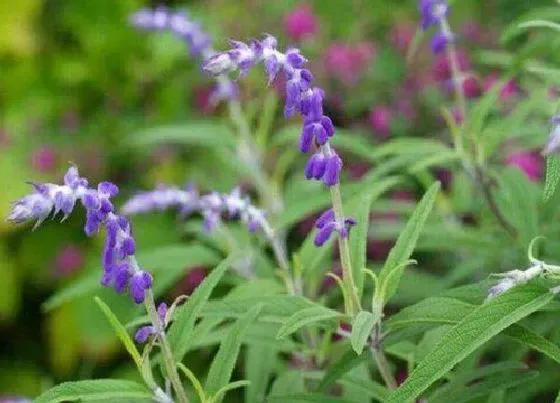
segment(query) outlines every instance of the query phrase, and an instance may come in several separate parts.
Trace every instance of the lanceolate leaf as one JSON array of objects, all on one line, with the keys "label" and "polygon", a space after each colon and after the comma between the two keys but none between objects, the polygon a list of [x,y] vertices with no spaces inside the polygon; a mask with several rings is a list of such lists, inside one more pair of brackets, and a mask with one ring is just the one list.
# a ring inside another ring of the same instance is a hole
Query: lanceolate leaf
[{"label": "lanceolate leaf", "polygon": [[284,403],[288,402],[293,403],[354,403],[351,401],[334,397],[327,395],[315,393],[299,393],[297,394],[292,394],[272,395],[267,398],[267,403]]},{"label": "lanceolate leaf", "polygon": [[248,329],[250,325],[257,317],[262,309],[262,305],[256,305],[237,321],[235,325],[230,332],[225,338],[221,344],[219,349],[212,362],[207,380],[205,384],[205,390],[208,395],[213,396],[221,389],[228,384],[238,356],[242,341],[242,336]]},{"label": "lanceolate leaf", "polygon": [[380,195],[399,182],[398,178],[386,178],[388,179],[366,189],[350,202],[345,210],[353,212],[353,217],[357,220],[357,225],[351,230],[350,237],[351,263],[352,262],[353,275],[359,294],[362,295],[363,283],[363,274],[362,269],[366,267],[366,255],[371,205]]},{"label": "lanceolate leaf", "polygon": [[548,156],[546,160],[546,174],[544,194],[543,196],[545,201],[549,200],[554,194],[556,190],[558,183],[560,180],[560,157],[556,156]]},{"label": "lanceolate leaf", "polygon": [[544,306],[552,300],[553,294],[546,289],[531,285],[517,287],[481,305],[465,317],[447,333],[443,336],[441,340],[416,368],[402,386],[388,398],[388,403],[403,403],[413,401],[432,384],[439,379],[476,349],[509,326],[529,315]]},{"label": "lanceolate leaf", "polygon": [[95,301],[103,312],[107,318],[114,330],[116,334],[125,347],[126,349],[133,359],[137,367],[141,370],[142,362],[142,358],[137,350],[135,345],[124,327],[113,313],[109,307],[99,298],[95,296]]},{"label": "lanceolate leaf", "polygon": [[39,396],[33,401],[36,403],[53,403],[75,401],[101,400],[108,401],[118,401],[121,399],[136,399],[142,401],[149,401],[152,396],[151,391],[144,386],[135,382],[121,380],[105,379],[90,380],[71,382],[66,382],[58,385]]},{"label": "lanceolate leaf", "polygon": [[199,286],[184,305],[177,310],[175,315],[175,319],[169,330],[168,337],[170,343],[172,347],[175,360],[179,362],[181,361],[188,348],[188,340],[193,329],[196,320],[199,314],[214,288],[229,267],[231,262],[237,256],[231,256],[218,265]]},{"label": "lanceolate leaf", "polygon": [[385,289],[385,294],[381,296],[385,304],[393,295],[396,291],[404,270],[403,264],[409,259],[413,251],[421,231],[433,207],[437,193],[440,187],[440,183],[436,181],[428,190],[416,208],[403,231],[398,238],[396,243],[390,252],[386,262],[379,275],[379,279],[380,289]]},{"label": "lanceolate leaf", "polygon": [[336,319],[342,317],[342,314],[336,311],[320,306],[314,306],[295,313],[287,319],[280,329],[276,337],[279,339],[283,338],[295,332],[301,328],[307,325],[319,322]]},{"label": "lanceolate leaf", "polygon": [[353,321],[352,326],[352,330],[350,339],[352,347],[357,354],[361,354],[368,338],[375,324],[380,318],[380,314],[376,315],[370,312],[364,311],[360,311]]},{"label": "lanceolate leaf", "polygon": [[[445,297],[433,297],[424,300],[403,310],[384,323],[392,330],[398,330],[409,326],[418,325],[434,325],[457,324],[466,316],[475,310],[477,306],[453,298]],[[544,337],[521,325],[517,324],[513,324],[504,330],[502,334],[517,342],[542,353],[560,364],[560,347],[544,338]]]},{"label": "lanceolate leaf", "polygon": [[195,121],[182,124],[168,125],[150,128],[141,131],[130,137],[129,143],[131,146],[151,149],[153,146],[163,144],[173,144],[191,146],[224,147],[235,147],[235,139],[231,130],[219,121],[203,120],[205,121]]},{"label": "lanceolate leaf", "polygon": [[325,391],[338,380],[344,376],[347,372],[371,358],[369,350],[362,352],[358,357],[353,350],[348,350],[343,356],[329,366],[326,370],[326,372],[319,385],[317,391]]}]

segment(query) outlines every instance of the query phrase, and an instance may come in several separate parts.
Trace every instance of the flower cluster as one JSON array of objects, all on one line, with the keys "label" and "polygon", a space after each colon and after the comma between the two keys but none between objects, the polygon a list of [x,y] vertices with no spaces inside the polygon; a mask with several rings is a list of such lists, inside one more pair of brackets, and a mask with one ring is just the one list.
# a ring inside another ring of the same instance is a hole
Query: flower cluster
[{"label": "flower cluster", "polygon": [[345,238],[348,236],[350,228],[356,224],[355,220],[351,218],[347,218],[341,223],[337,222],[336,220],[334,211],[331,209],[324,212],[317,220],[314,226],[319,230],[314,240],[315,245],[319,247],[321,246],[329,239],[333,232],[338,232],[341,237]]},{"label": "flower cluster", "polygon": [[560,115],[555,115],[550,121],[553,127],[553,129],[551,133],[543,150],[543,154],[546,155],[554,154],[558,154],[560,150]]},{"label": "flower cluster", "polygon": [[432,38],[431,45],[434,53],[441,53],[449,43],[455,41],[455,36],[451,31],[445,19],[449,9],[446,0],[419,0],[419,11],[421,15],[421,26],[422,30],[427,30],[430,26],[435,25],[439,26],[439,31]]},{"label": "flower cluster", "polygon": [[[286,97],[284,109],[284,114],[287,119],[298,112],[303,118],[303,127],[299,142],[299,148],[302,153],[307,153],[313,150],[313,155],[308,159],[305,169],[305,176],[309,179],[321,180],[328,188],[338,185],[343,164],[342,160],[330,144],[330,139],[335,133],[334,126],[330,118],[323,113],[324,92],[319,88],[312,86],[313,76],[311,72],[303,66],[307,61],[297,48],[290,48],[281,53],[277,48],[278,44],[276,38],[267,34],[261,41],[255,40],[248,43],[236,41],[231,41],[233,48],[216,54],[209,58],[203,65],[204,70],[210,74],[221,75],[239,70],[240,76],[245,76],[258,62],[262,62],[270,85],[282,71],[286,80]],[[316,244],[323,244],[335,230],[343,237],[348,237],[346,221],[343,217],[333,217],[332,222],[334,226],[328,225],[319,239],[325,240]]]},{"label": "flower cluster", "polygon": [[312,86],[313,76],[311,72],[303,67],[307,61],[298,49],[292,48],[283,53],[277,50],[277,40],[268,34],[262,41],[252,41],[248,44],[232,40],[233,49],[216,54],[208,59],[204,64],[204,70],[212,74],[218,75],[238,70],[241,76],[246,75],[251,68],[262,61],[270,84],[282,70],[286,77],[286,100],[284,111],[286,118],[298,113],[303,116],[304,122],[299,144],[301,152],[306,153],[314,149],[314,154],[308,161],[305,172],[308,179],[322,180],[326,186],[330,187],[339,183],[339,177],[342,167],[342,161],[329,143],[330,138],[334,135],[334,127],[330,118],[324,115],[323,110],[324,92],[320,89]]},{"label": "flower cluster", "polygon": [[236,217],[246,224],[250,232],[254,232],[262,228],[268,234],[271,230],[266,218],[266,213],[252,205],[249,199],[242,196],[239,188],[235,188],[231,193],[227,194],[212,192],[201,196],[193,185],[188,185],[184,188],[161,186],[154,190],[140,193],[132,197],[122,208],[122,214],[129,215],[154,211],[163,211],[169,209],[178,209],[180,215],[184,217],[198,211],[203,217],[205,230],[210,231],[218,225],[223,215],[232,218]]},{"label": "flower cluster", "polygon": [[[201,56],[204,61],[212,56],[215,52],[212,47],[210,36],[202,29],[199,23],[190,19],[187,13],[183,12],[173,12],[163,7],[159,7],[153,10],[147,8],[141,9],[131,15],[130,22],[133,26],[139,29],[151,31],[169,31],[180,39],[184,40],[187,45],[192,56],[197,57]],[[210,102],[213,106],[223,100],[236,99],[239,93],[237,85],[225,76],[221,76],[217,78],[217,86],[210,96]]]},{"label": "flower cluster", "polygon": [[71,166],[64,177],[64,184],[60,185],[49,183],[31,183],[34,187],[34,192],[15,202],[8,218],[11,222],[20,223],[31,221],[35,221],[34,228],[38,227],[52,213],[53,217],[62,212],[62,222],[70,215],[79,200],[86,210],[86,222],[84,230],[87,236],[92,236],[98,233],[99,229],[104,226],[107,233],[107,237],[103,254],[103,262],[104,272],[100,282],[105,286],[113,286],[118,293],[124,293],[127,289],[135,303],[141,303],[145,300],[146,291],[152,288],[152,278],[149,273],[139,268],[135,256],[135,243],[128,220],[114,213],[115,209],[110,199],[118,194],[117,186],[109,182],[101,182],[96,189],[89,187],[88,179],[80,177],[77,167]]}]

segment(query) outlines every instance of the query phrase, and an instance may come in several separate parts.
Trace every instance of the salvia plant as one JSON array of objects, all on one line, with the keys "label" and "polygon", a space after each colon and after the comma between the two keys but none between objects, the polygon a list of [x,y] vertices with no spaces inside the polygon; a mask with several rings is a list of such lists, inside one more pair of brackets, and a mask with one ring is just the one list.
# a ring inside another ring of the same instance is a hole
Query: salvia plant
[{"label": "salvia plant", "polygon": [[[434,56],[442,58],[447,75],[444,88],[451,92],[434,117],[445,122],[434,139],[402,136],[373,147],[348,129],[339,129],[329,107],[330,94],[318,86],[312,57],[295,47],[285,46],[270,32],[257,39],[231,40],[225,50],[217,50],[202,25],[187,13],[164,8],[142,9],[130,16],[129,26],[141,38],[167,34],[185,44],[202,80],[213,80],[209,103],[227,110],[225,119],[210,118],[176,128],[158,127],[141,132],[129,145],[140,148],[168,142],[203,148],[212,161],[206,174],[186,185],[162,184],[119,200],[119,187],[108,181],[95,184],[80,175],[78,165],[70,164],[60,184],[30,181],[31,193],[14,202],[7,220],[17,224],[30,222],[37,232],[48,218],[60,218],[61,227],[72,214],[82,217],[84,235],[104,239],[95,274],[76,279],[50,298],[44,306],[49,311],[106,287],[127,301],[130,315],[120,315],[98,296],[95,301],[132,360],[138,375],[125,378],[67,381],[45,391],[35,402],[98,401],[213,402],[229,401],[262,402],[553,402],[560,384],[560,335],[557,324],[560,271],[558,248],[548,240],[559,238],[557,185],[560,178],[560,121],[555,105],[558,70],[536,59],[524,64],[513,55],[497,53],[488,59],[508,72],[482,96],[469,96],[470,73],[461,60],[460,37],[450,19],[453,7],[445,0],[418,0],[418,28],[406,55],[411,64],[427,36]],[[141,215],[151,215],[171,210],[185,243],[157,248],[138,242],[134,228]],[[519,157],[504,165],[502,155],[514,139],[539,148],[547,161],[544,189],[512,165],[522,166]],[[529,41],[527,53],[560,27],[545,18],[524,17],[504,34],[504,43]],[[188,267],[211,266],[189,296],[166,292],[184,273],[186,260]],[[517,105],[504,105],[504,88],[514,77],[542,85],[533,93],[527,91]],[[401,188],[422,190],[423,195],[416,203],[383,197]],[[382,264],[369,258],[373,238],[378,245],[394,240]],[[356,181],[346,169],[358,161],[375,167]],[[254,97],[269,91],[264,100],[244,103],[243,88],[255,84]],[[436,167],[454,173],[453,185],[439,182]],[[274,132],[277,101],[283,99],[282,129]],[[289,21],[294,31],[299,18],[312,18],[307,8]],[[427,258],[435,262],[435,273],[423,270]],[[535,122],[530,131],[520,129],[527,121]],[[222,183],[217,178],[224,174],[236,178]],[[317,29],[313,20],[305,29]]]}]

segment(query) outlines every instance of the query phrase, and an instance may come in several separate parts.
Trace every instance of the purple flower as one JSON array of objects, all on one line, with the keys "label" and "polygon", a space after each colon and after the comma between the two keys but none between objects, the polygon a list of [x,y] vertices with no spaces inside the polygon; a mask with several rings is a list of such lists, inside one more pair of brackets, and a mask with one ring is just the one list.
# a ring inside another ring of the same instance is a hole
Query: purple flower
[{"label": "purple flower", "polygon": [[553,124],[553,129],[549,137],[542,153],[545,155],[558,154],[560,150],[560,115],[555,115],[551,120],[552,126]]},{"label": "purple flower", "polygon": [[208,232],[212,231],[221,221],[223,215],[231,219],[237,218],[247,225],[250,232],[270,227],[266,219],[266,213],[252,205],[248,198],[243,197],[239,188],[235,188],[230,194],[223,194],[212,192],[201,196],[193,186],[189,185],[184,189],[160,186],[155,191],[141,192],[125,203],[122,209],[123,214],[127,215],[172,209],[177,209],[182,217],[198,211],[204,218],[204,229]]},{"label": "purple flower", "polygon": [[[191,20],[188,14],[184,12],[174,12],[162,7],[153,10],[145,8],[137,11],[130,18],[130,23],[135,27],[142,30],[168,30],[177,37],[181,39],[186,43],[191,55],[195,57],[201,56],[204,61],[211,60],[215,52],[212,47],[212,41],[210,37],[202,28],[198,22]],[[239,95],[239,90],[235,83],[224,76],[217,79],[217,85],[210,97],[210,104],[215,105],[223,100],[228,100],[237,99]]]},{"label": "purple flower", "polygon": [[[157,334],[156,327],[153,325],[147,325],[139,328],[135,334],[134,338],[137,343],[142,344],[146,342],[150,336]],[[167,312],[168,314],[168,306],[164,302],[159,305],[157,309],[158,319],[161,322],[157,325],[163,330],[165,329],[168,323]]]},{"label": "purple flower", "polygon": [[453,42],[454,39],[453,36],[447,35],[446,34],[442,32],[438,32],[432,37],[431,48],[432,46],[432,51],[436,54],[438,54],[444,51],[449,43]]},{"label": "purple flower", "polygon": [[319,247],[329,240],[329,239],[334,232],[338,232],[340,237],[347,238],[349,235],[350,228],[356,224],[356,221],[350,218],[341,219],[337,219],[333,210],[331,209],[324,212],[316,221],[315,226],[319,231],[317,233],[314,240],[315,245]]},{"label": "purple flower", "polygon": [[449,27],[445,19],[449,8],[445,0],[419,0],[419,10],[421,18],[420,24],[423,31],[434,25],[439,25],[440,32],[436,33],[432,38],[431,46],[434,53],[438,54],[445,50],[448,44],[454,40],[453,34],[449,31]]},{"label": "purple flower", "polygon": [[64,185],[50,184],[34,184],[34,193],[26,196],[14,203],[8,218],[11,222],[22,223],[28,221],[35,221],[35,229],[50,215],[56,216],[60,211],[63,215],[62,220],[68,217],[72,212],[77,201],[80,201],[86,210],[86,222],[84,230],[87,236],[93,236],[104,226],[108,232],[102,259],[104,272],[100,282],[105,286],[112,286],[119,293],[123,293],[128,290],[135,302],[139,303],[144,300],[145,292],[151,288],[152,283],[150,274],[139,268],[135,256],[135,243],[128,220],[114,213],[114,207],[110,199],[118,194],[117,186],[109,182],[102,182],[95,188],[90,188],[86,178],[80,177],[77,167],[71,166],[64,177]]},{"label": "purple flower", "polygon": [[421,17],[421,28],[425,30],[432,25],[436,25],[440,23],[442,19],[447,15],[448,10],[448,6],[445,0],[419,0],[419,10]]}]

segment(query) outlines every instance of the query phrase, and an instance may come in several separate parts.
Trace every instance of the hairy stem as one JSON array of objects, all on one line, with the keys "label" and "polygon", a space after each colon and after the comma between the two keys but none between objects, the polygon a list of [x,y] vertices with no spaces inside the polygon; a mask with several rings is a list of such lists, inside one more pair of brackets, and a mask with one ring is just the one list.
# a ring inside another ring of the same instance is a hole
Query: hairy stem
[{"label": "hairy stem", "polygon": [[176,367],[171,348],[168,342],[160,320],[158,316],[152,291],[148,290],[144,304],[146,308],[149,317],[154,327],[155,327],[157,336],[160,343],[165,369],[168,377],[177,395],[178,402],[183,403],[190,403],[182,384]]},{"label": "hairy stem", "polygon": [[389,363],[381,347],[380,334],[380,322],[375,327],[372,336],[372,344],[370,348],[371,353],[373,357],[376,362],[379,372],[389,390],[394,390],[398,388],[397,383],[391,371]]},{"label": "hairy stem", "polygon": [[280,213],[283,209],[283,203],[276,188],[263,173],[261,162],[261,157],[255,148],[248,123],[242,110],[241,105],[238,100],[231,100],[228,104],[229,115],[231,120],[237,128],[241,141],[239,145],[239,149],[241,157],[247,167],[255,185],[265,205],[266,209],[272,213]]},{"label": "hairy stem", "polygon": [[[515,229],[502,214],[497,205],[491,190],[491,183],[485,171],[481,161],[474,164],[474,169],[470,169],[471,164],[462,157],[465,168],[475,182],[481,189],[490,210],[500,224],[512,237],[516,237],[517,233]],[[451,41],[447,46],[446,51],[450,63],[456,101],[462,117],[462,122],[460,126],[461,134],[458,139],[459,143],[455,146],[461,150],[465,147],[463,145],[465,126],[467,119],[467,104],[463,89],[461,74],[456,51],[454,44]],[[443,33],[451,38],[453,35],[446,19],[442,17],[440,24]],[[480,157],[478,145],[473,133],[472,144],[475,154]]]},{"label": "hairy stem", "polygon": [[[341,263],[343,271],[343,280],[348,292],[350,301],[348,301],[349,309],[350,310],[349,314],[354,315],[361,309],[360,301],[357,289],[353,276],[350,254],[350,249],[347,237],[342,237],[338,236],[338,241]],[[343,224],[344,218],[340,188],[338,184],[330,188],[333,209],[337,222]]]},{"label": "hairy stem", "polygon": [[384,353],[381,349],[372,347],[371,349],[371,353],[376,362],[378,370],[386,385],[389,390],[395,390],[398,386],[396,381],[392,373],[387,359]]}]

